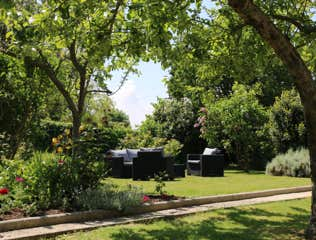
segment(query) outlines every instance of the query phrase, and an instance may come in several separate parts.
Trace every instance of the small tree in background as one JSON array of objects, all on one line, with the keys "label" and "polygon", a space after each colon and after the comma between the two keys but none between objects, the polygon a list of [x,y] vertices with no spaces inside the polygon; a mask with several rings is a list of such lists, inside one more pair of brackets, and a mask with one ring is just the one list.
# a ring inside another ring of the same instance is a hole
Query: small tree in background
[{"label": "small tree in background", "polygon": [[[234,158],[243,169],[249,170],[251,162],[257,153],[266,150],[260,148],[263,141],[268,139],[262,133],[264,124],[268,121],[268,116],[266,110],[259,102],[257,98],[257,92],[261,92],[259,87],[250,89],[243,85],[235,83],[233,87],[233,92],[227,98],[223,98],[217,101],[211,96],[205,98],[205,109],[203,109],[199,121],[195,126],[197,127],[201,126],[201,130],[202,136],[206,139],[210,146],[219,147],[224,147],[230,156]],[[260,155],[264,155],[262,152]]]},{"label": "small tree in background", "polygon": [[277,153],[284,153],[291,148],[296,149],[307,145],[306,132],[304,121],[304,116],[303,107],[300,100],[299,96],[296,90],[293,89],[288,91],[284,91],[281,96],[276,98],[275,102],[271,109],[269,116],[269,121],[268,125],[273,144]]},{"label": "small tree in background", "polygon": [[159,131],[157,131],[158,136],[169,139],[175,139],[182,143],[183,145],[182,151],[178,160],[185,159],[185,155],[188,153],[200,153],[204,148],[206,144],[204,140],[200,138],[198,130],[193,127],[196,118],[198,113],[196,109],[193,105],[191,100],[187,98],[178,99],[173,98],[169,99],[158,99],[157,103],[153,104],[154,109],[152,118],[156,123],[159,127]]}]

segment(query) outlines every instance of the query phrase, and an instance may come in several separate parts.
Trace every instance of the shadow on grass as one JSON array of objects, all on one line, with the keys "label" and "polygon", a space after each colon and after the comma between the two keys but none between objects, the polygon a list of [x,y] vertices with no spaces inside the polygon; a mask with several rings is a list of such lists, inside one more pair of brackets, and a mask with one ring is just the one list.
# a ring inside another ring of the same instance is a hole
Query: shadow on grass
[{"label": "shadow on grass", "polygon": [[248,175],[265,175],[265,172],[263,171],[249,170],[251,171],[237,170],[229,170],[225,173],[241,174]]},{"label": "shadow on grass", "polygon": [[[173,240],[205,239],[216,240],[245,240],[280,239],[303,239],[303,231],[307,224],[309,214],[305,209],[297,208],[292,208],[292,214],[282,214],[254,208],[245,210],[239,209],[233,209],[225,210],[224,216],[219,216],[209,217],[196,223],[192,222],[188,222],[180,219],[166,220],[164,224],[154,222],[148,223],[149,227],[138,229],[124,228],[119,230],[111,235],[111,239],[118,240],[142,240],[146,239]],[[150,228],[151,224],[157,225]]]}]

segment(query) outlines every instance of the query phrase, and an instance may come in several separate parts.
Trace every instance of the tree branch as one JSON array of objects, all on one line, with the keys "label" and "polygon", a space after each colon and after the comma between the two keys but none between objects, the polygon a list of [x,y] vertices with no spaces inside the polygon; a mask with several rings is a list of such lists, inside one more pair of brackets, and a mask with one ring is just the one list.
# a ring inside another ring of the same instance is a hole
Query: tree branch
[{"label": "tree branch", "polygon": [[114,24],[117,16],[119,12],[119,8],[120,8],[124,1],[122,0],[117,0],[116,5],[114,10],[112,10],[112,16],[109,20],[109,21],[106,26],[106,28],[110,28],[108,29],[110,34],[112,34]]},{"label": "tree branch", "polygon": [[85,75],[85,70],[84,66],[83,66],[78,62],[76,54],[76,40],[73,40],[70,46],[68,47],[70,55],[70,59],[74,66],[78,72],[81,78],[81,75]]},{"label": "tree branch", "polygon": [[78,71],[80,80],[79,86],[80,85],[79,91],[78,106],[78,111],[80,115],[83,111],[86,94],[86,70],[87,62],[83,65],[81,65],[77,59],[76,52],[76,40],[73,40],[73,41],[69,47],[70,58],[76,70]]},{"label": "tree branch", "polygon": [[306,34],[310,34],[316,32],[316,27],[315,25],[305,24],[301,22],[295,18],[293,17],[281,15],[275,14],[270,16],[272,17],[272,18],[288,22],[295,26],[302,32]]},{"label": "tree branch", "polygon": [[89,90],[86,92],[91,93],[104,93],[110,96],[112,92],[111,91],[107,89],[105,90],[100,90],[96,89],[94,90]]},{"label": "tree branch", "polygon": [[115,94],[121,89],[124,84],[128,79],[127,78],[129,74],[132,70],[132,66],[134,65],[133,63],[125,73],[122,79],[118,88],[114,91],[108,91],[111,93],[107,95],[111,96]]},{"label": "tree branch", "polygon": [[10,57],[17,58],[17,55],[13,52],[9,51],[2,47],[0,47],[0,52]]},{"label": "tree branch", "polygon": [[41,68],[45,71],[47,75],[51,80],[60,92],[64,97],[69,107],[69,108],[75,116],[78,112],[78,110],[73,100],[70,95],[70,93],[66,90],[64,85],[57,77],[55,72],[53,68],[50,64],[47,59],[42,53],[39,49],[38,52],[40,56],[41,59],[39,60],[35,60],[34,62],[37,66]]},{"label": "tree branch", "polygon": [[311,73],[302,59],[300,55],[291,43],[289,39],[285,36],[282,33],[274,24],[269,17],[265,15],[259,7],[254,4],[252,0],[228,0],[228,4],[234,9],[245,22],[245,23],[254,27],[265,41],[273,48],[275,52],[287,67],[289,71],[295,80],[295,84],[300,94],[303,104],[307,104],[311,97],[315,97],[316,91],[315,86],[314,86]]}]

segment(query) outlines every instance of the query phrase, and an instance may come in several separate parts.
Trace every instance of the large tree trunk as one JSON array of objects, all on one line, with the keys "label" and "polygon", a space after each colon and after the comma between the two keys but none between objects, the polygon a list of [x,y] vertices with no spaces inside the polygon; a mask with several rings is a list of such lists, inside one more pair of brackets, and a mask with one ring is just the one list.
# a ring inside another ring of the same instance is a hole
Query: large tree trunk
[{"label": "large tree trunk", "polygon": [[86,78],[85,76],[86,72],[86,68],[82,67],[78,62],[76,58],[75,47],[75,43],[74,41],[69,49],[72,61],[80,76],[80,84],[79,97],[77,105],[71,96],[70,92],[66,90],[64,83],[57,78],[57,74],[52,66],[48,61],[44,55],[40,51],[39,53],[43,62],[43,63],[36,62],[39,66],[45,70],[47,75],[65,99],[67,103],[68,107],[72,114],[72,124],[73,122],[72,131],[72,158],[75,159],[76,157],[76,153],[78,149],[79,145],[80,131],[81,120],[84,109],[84,105],[86,94]]},{"label": "large tree trunk", "polygon": [[306,239],[315,240],[316,238],[316,105],[315,101],[311,101],[311,104],[306,106],[305,109],[305,115],[306,123],[308,138],[308,146],[310,153],[310,158],[312,174],[312,181],[313,185],[312,194],[311,215],[310,219],[310,223],[306,231]]},{"label": "large tree trunk", "polygon": [[313,182],[311,213],[310,223],[306,233],[307,239],[316,239],[316,108],[316,88],[311,73],[302,59],[300,55],[291,43],[289,39],[279,30],[265,13],[263,13],[259,7],[254,4],[252,0],[228,0],[229,5],[234,9],[245,22],[245,23],[254,27],[265,41],[272,47],[277,55],[287,67],[294,79],[296,87],[299,92],[302,103],[304,107],[305,120],[307,129],[308,139],[308,146],[310,153],[310,158],[312,173],[312,184]]}]

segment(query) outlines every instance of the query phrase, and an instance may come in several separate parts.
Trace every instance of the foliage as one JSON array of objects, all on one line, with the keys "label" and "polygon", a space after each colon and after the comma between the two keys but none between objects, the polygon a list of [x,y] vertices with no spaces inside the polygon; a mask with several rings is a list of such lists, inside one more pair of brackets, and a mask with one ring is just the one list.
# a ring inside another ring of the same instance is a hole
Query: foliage
[{"label": "foliage", "polygon": [[[25,210],[34,212],[39,209],[43,209],[59,207],[68,207],[75,191],[78,191],[76,181],[73,169],[70,164],[70,160],[66,158],[61,159],[55,155],[47,153],[35,153],[33,158],[26,162],[18,161],[8,161],[4,167],[5,171],[1,172],[1,182],[7,186],[10,190],[10,196],[9,201],[2,203],[5,210],[9,210],[16,207],[21,208]],[[16,182],[17,177],[23,178],[23,182]]]},{"label": "foliage", "polygon": [[185,97],[190,99],[195,107],[200,107],[206,92],[212,91],[215,97],[219,98],[227,96],[231,93],[234,82],[238,82],[248,86],[252,86],[257,82],[262,83],[262,94],[259,98],[260,102],[266,106],[272,104],[275,96],[279,96],[282,90],[287,89],[293,86],[292,81],[287,69],[266,44],[262,42],[256,31],[251,28],[244,25],[234,13],[234,11],[223,4],[222,6],[215,9],[210,8],[206,9],[204,13],[194,17],[187,25],[187,30],[173,37],[174,44],[172,49],[168,49],[168,53],[164,53],[170,57],[168,59],[162,58],[163,66],[170,69],[170,75],[165,81],[170,95],[175,98],[179,99]]},{"label": "foliage", "polygon": [[266,174],[277,176],[281,176],[302,177],[310,177],[311,175],[310,160],[309,152],[307,149],[301,148],[302,149],[295,150],[291,149],[286,152],[287,153],[277,155],[276,157],[272,159],[272,161],[267,164],[266,170]]},{"label": "foliage", "polygon": [[175,156],[177,161],[183,162],[186,153],[200,152],[204,146],[204,141],[199,138],[199,131],[193,127],[195,116],[194,110],[191,102],[187,99],[178,100],[174,99],[158,99],[157,103],[153,104],[154,110],[153,115],[147,115],[146,118],[136,130],[129,133],[122,142],[121,144],[123,148],[155,147],[164,146],[165,148],[165,152]]},{"label": "foliage", "polygon": [[130,123],[129,118],[124,112],[115,108],[113,101],[107,96],[94,95],[88,99],[84,116],[82,121],[84,125],[94,126],[92,127],[98,128],[117,127],[117,124],[119,124],[123,127],[130,127]]},{"label": "foliage", "polygon": [[[0,48],[2,53],[17,59],[24,59],[28,67],[28,73],[31,77],[38,70],[46,76],[64,98],[72,115],[73,129],[72,138],[77,139],[79,135],[79,129],[84,112],[87,98],[96,92],[111,93],[107,86],[107,80],[111,79],[113,72],[117,70],[125,71],[122,82],[130,72],[136,72],[134,65],[142,58],[148,61],[150,52],[159,52],[158,46],[170,46],[172,28],[165,28],[165,24],[168,20],[175,22],[180,26],[189,20],[187,13],[192,7],[193,0],[183,2],[174,8],[169,7],[174,5],[166,1],[162,5],[147,1],[109,1],[103,2],[89,0],[85,1],[68,1],[61,3],[54,1],[32,1],[31,5],[16,0],[9,5],[10,9],[0,9],[1,35],[1,44]],[[160,18],[163,11],[164,17]],[[178,14],[175,18],[174,12]]]},{"label": "foliage", "polygon": [[[88,146],[93,145],[92,142],[102,147],[103,151],[116,148],[120,140],[125,137],[126,133],[130,130],[130,126],[128,116],[121,111],[115,108],[109,97],[104,97],[100,98],[94,98],[89,100],[86,112],[83,118],[83,122],[85,127],[85,131],[81,131],[81,143],[86,143],[81,147],[87,150]],[[35,149],[41,151],[52,150],[51,140],[54,138],[63,138],[65,144],[65,141],[70,143],[72,125],[70,122],[54,121],[48,119],[40,120],[40,124],[34,130],[31,135],[31,141]],[[62,116],[59,120],[63,118]]]},{"label": "foliage", "polygon": [[72,200],[75,192],[79,191],[78,187],[76,169],[72,168],[71,159],[48,153],[39,153],[38,151],[26,166],[23,172],[23,177],[28,187],[25,190],[27,194],[31,195],[34,201],[39,209],[45,209],[57,207],[62,207],[67,208]]},{"label": "foliage", "polygon": [[181,153],[181,149],[183,148],[183,144],[181,144],[178,140],[174,139],[169,140],[165,138],[156,137],[147,132],[143,132],[139,131],[136,130],[136,131],[128,133],[125,137],[121,142],[121,148],[129,148],[136,149],[149,147],[147,148],[163,147],[164,149],[164,154],[176,157]]},{"label": "foliage", "polygon": [[183,144],[182,144],[178,141],[174,139],[172,139],[168,141],[164,146],[164,152],[167,156],[168,155],[175,157],[178,156],[181,152],[181,150],[183,146]]},{"label": "foliage", "polygon": [[22,168],[25,161],[11,160],[3,160],[0,165],[0,188],[4,188],[8,190],[8,194],[4,195],[0,195],[0,215],[7,212],[14,208],[19,208],[23,209],[30,214],[34,212],[34,207],[36,211],[36,207],[32,201],[32,196],[25,194],[24,190],[25,186],[26,186],[24,182],[17,182],[15,178],[22,176]]},{"label": "foliage", "polygon": [[160,172],[157,174],[155,174],[154,179],[156,183],[155,188],[155,192],[159,194],[160,195],[166,194],[165,187],[166,187],[166,183],[164,182],[167,178],[168,180],[168,174],[165,172]]},{"label": "foliage", "polygon": [[[80,141],[77,142],[77,158],[84,159],[88,162],[100,161],[104,161],[104,153],[111,149],[115,149],[119,142],[119,140],[123,138],[125,134],[124,129],[101,128],[85,127],[82,126],[80,129]],[[73,144],[71,137],[71,129],[65,129],[62,133],[52,139],[52,143],[55,152],[64,154],[70,156],[72,152]]]},{"label": "foliage", "polygon": [[131,130],[126,134],[125,138],[121,140],[121,147],[124,148],[131,148],[152,147],[160,147],[166,144],[167,140],[166,138],[162,137],[161,136],[160,131],[161,133],[161,128],[162,126],[157,123],[153,118],[151,115],[147,115],[145,120],[142,123],[136,130]]},{"label": "foliage", "polygon": [[272,141],[274,145],[277,152],[286,152],[290,148],[296,149],[306,145],[306,131],[304,123],[304,116],[303,107],[300,100],[298,93],[293,89],[288,91],[284,91],[281,96],[276,98],[275,102],[271,109],[269,116],[269,121],[268,125]]},{"label": "foliage", "polygon": [[[77,144],[76,157],[75,161],[71,163],[74,164],[74,168],[77,169],[77,173],[79,177],[77,180],[79,185],[81,189],[85,189],[97,185],[101,179],[107,175],[107,170],[108,166],[104,160],[106,152],[113,147],[117,146],[118,140],[110,129],[104,129],[86,128],[88,129],[81,128],[80,141],[75,144]],[[54,146],[56,153],[61,154],[70,158],[74,145],[71,138],[71,131],[67,128],[63,133],[57,137],[52,139],[52,143]]]},{"label": "foliage", "polygon": [[43,92],[46,91],[41,89],[41,85],[38,79],[28,77],[23,62],[11,58],[0,53],[0,133],[1,137],[0,146],[0,157],[4,156],[8,158],[13,159],[22,143],[28,143],[29,137],[33,130],[36,126],[40,117],[40,107],[43,101]]},{"label": "foliage", "polygon": [[51,82],[47,81],[45,81],[43,88],[45,88],[45,93],[43,98],[44,98],[40,108],[41,114],[41,119],[43,120],[61,122],[71,123],[71,113],[67,107],[67,103],[63,96],[58,92],[57,92],[55,87]]},{"label": "foliage", "polygon": [[120,144],[122,149],[123,148],[132,148],[151,147],[161,147],[161,146],[166,144],[167,140],[168,139],[152,136],[150,133],[146,132],[142,132],[135,130],[137,131],[132,131],[127,134],[124,139],[123,138]]},{"label": "foliage", "polygon": [[121,186],[120,189],[117,185],[108,183],[102,183],[101,185],[95,188],[89,188],[79,194],[76,198],[76,202],[77,206],[81,209],[90,210],[100,209],[111,210],[127,211],[134,207],[140,206],[142,202],[143,196],[144,195],[140,188],[129,185],[123,188]]},{"label": "foliage", "polygon": [[[263,125],[267,122],[268,118],[265,108],[260,104],[257,98],[257,93],[261,91],[259,87],[250,89],[243,85],[235,83],[233,87],[233,92],[227,98],[223,98],[217,101],[210,95],[210,97],[205,99],[204,101],[206,109],[202,111],[196,127],[201,126],[201,131],[202,135],[208,142],[210,146],[223,147],[225,148],[230,156],[234,156],[241,167],[247,170],[250,168],[251,160],[256,157],[256,153],[267,150],[260,148],[262,143],[268,140],[266,136],[262,133]],[[264,161],[268,159],[260,159]]]},{"label": "foliage", "polygon": [[174,138],[182,142],[183,142],[186,136],[189,135],[193,127],[192,127],[195,120],[194,117],[194,110],[191,102],[187,99],[176,100],[174,99],[158,99],[157,103],[153,104],[154,110],[153,114],[153,118],[161,127],[161,136],[167,138]]},{"label": "foliage", "polygon": [[197,115],[197,111],[192,102],[192,101],[187,98],[178,99],[172,98],[170,99],[158,99],[157,103],[153,104],[154,109],[152,117],[158,127],[159,131],[158,130],[155,136],[161,137],[169,139],[175,139],[182,143],[183,147],[178,159],[185,159],[186,153],[200,153],[205,146],[205,142],[200,138],[198,130],[193,127]]},{"label": "foliage", "polygon": [[68,129],[68,132],[71,127],[71,123],[62,122],[49,120],[41,120],[39,125],[35,128],[31,135],[31,141],[33,145],[34,148],[39,151],[52,150],[52,147],[51,142],[53,138],[58,136],[60,135]]},{"label": "foliage", "polygon": [[[27,161],[6,161],[2,167],[0,182],[0,186],[6,186],[10,191],[10,196],[7,201],[1,203],[6,210],[16,207],[27,209],[31,208],[34,213],[38,208],[42,210],[52,208],[70,208],[74,207],[74,199],[81,191],[98,185],[100,181],[106,174],[104,163],[90,160],[87,164],[83,159],[73,160],[65,155],[49,153],[36,152],[32,158]],[[16,178],[23,178],[23,182],[17,182]]]}]

